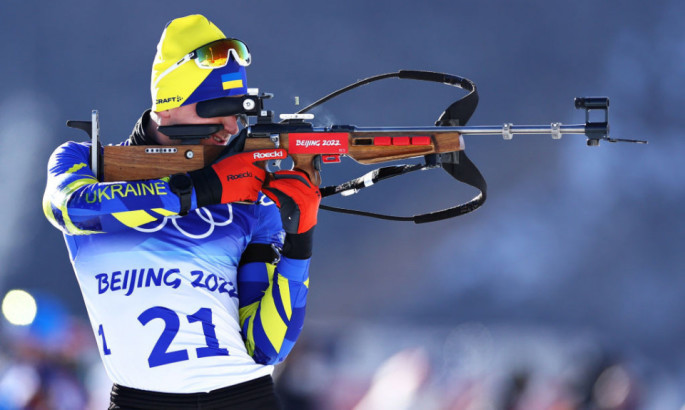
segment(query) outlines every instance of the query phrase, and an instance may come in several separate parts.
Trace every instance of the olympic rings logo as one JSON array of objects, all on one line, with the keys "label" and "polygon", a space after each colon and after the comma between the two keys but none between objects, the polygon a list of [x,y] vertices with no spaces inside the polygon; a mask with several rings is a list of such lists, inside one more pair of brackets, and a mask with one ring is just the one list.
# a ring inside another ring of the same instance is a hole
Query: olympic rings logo
[{"label": "olympic rings logo", "polygon": [[226,204],[229,215],[227,220],[223,221],[215,220],[215,216],[206,208],[199,208],[194,211],[199,218],[208,224],[208,227],[206,232],[199,234],[194,234],[185,230],[179,225],[178,220],[182,216],[176,215],[165,216],[157,226],[150,228],[134,227],[135,230],[145,233],[153,233],[162,230],[167,224],[170,221],[175,228],[182,234],[187,237],[194,239],[203,239],[209,237],[214,231],[215,227],[220,227],[228,225],[233,222],[233,209],[231,204]]}]

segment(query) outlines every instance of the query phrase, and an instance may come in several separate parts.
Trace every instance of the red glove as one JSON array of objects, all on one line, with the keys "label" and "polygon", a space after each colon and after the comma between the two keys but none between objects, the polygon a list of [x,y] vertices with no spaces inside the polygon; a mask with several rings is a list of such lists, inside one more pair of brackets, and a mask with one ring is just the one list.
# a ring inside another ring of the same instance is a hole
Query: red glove
[{"label": "red glove", "polygon": [[242,152],[222,158],[210,166],[189,173],[195,189],[198,207],[221,203],[223,204],[241,201],[256,201],[260,190],[266,178],[266,171],[255,164],[256,162],[287,158],[287,151],[280,149],[271,149],[249,152]]},{"label": "red glove", "polygon": [[284,230],[289,234],[303,234],[311,230],[317,224],[317,215],[321,197],[318,187],[312,183],[304,172],[298,171],[278,171],[270,176],[261,191],[279,206]]}]

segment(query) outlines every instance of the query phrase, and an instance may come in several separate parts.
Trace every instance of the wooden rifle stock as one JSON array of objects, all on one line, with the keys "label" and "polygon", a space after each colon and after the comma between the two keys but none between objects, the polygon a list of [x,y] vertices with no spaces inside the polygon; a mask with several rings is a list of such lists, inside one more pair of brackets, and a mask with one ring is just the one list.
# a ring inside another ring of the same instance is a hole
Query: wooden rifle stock
[{"label": "wooden rifle stock", "polygon": [[[314,183],[320,186],[319,164],[339,162],[340,156],[347,156],[362,164],[373,164],[422,156],[430,154],[453,152],[464,150],[464,144],[459,132],[452,131],[441,131],[436,129],[424,131],[375,131],[357,130],[346,132],[335,132],[329,131],[279,134],[278,147],[286,149],[293,160],[295,168],[306,172]],[[103,182],[155,179],[178,173],[196,170],[212,164],[226,147],[209,145],[175,145],[173,146],[104,146],[103,160]],[[246,138],[244,151],[249,152],[259,150],[276,148],[274,141],[268,137],[251,137]]]}]

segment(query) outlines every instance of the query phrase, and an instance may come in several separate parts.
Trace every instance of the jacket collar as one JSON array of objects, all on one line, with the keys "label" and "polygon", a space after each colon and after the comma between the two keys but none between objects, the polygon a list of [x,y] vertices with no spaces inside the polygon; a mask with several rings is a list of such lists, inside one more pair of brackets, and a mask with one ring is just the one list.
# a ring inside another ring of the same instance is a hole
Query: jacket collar
[{"label": "jacket collar", "polygon": [[152,136],[145,132],[148,125],[151,120],[150,115],[151,110],[147,109],[141,116],[135,125],[129,138],[129,145],[159,145],[157,141]]}]

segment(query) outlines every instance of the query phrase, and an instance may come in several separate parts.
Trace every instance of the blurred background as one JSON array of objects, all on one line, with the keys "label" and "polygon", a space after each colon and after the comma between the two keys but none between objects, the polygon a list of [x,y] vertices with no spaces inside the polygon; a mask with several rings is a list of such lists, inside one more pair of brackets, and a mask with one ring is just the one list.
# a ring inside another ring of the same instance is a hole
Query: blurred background
[{"label": "blurred background", "polygon": [[[685,223],[683,111],[685,107],[685,6],[678,0],[634,1],[376,1],[191,1],[139,2],[4,0],[0,6],[0,28],[4,58],[0,99],[0,193],[5,217],[0,230],[0,408],[106,408],[110,384],[101,365],[61,234],[45,220],[41,208],[47,157],[64,140],[85,140],[85,134],[64,126],[68,119],[88,120],[91,109],[99,109],[103,144],[125,140],[139,115],[150,106],[149,77],[156,44],[167,21],[188,14],[203,13],[229,36],[245,40],[254,56],[248,71],[249,86],[275,94],[267,107],[279,113],[291,113],[335,89],[362,78],[403,69],[440,71],[471,78],[479,86],[480,105],[469,125],[584,123],[584,114],[573,107],[574,96],[610,96],[611,137],[649,139],[649,145],[603,143],[598,147],[586,147],[583,137],[516,136],[511,142],[496,136],[466,137],[467,152],[489,182],[489,201],[473,214],[433,224],[419,225],[320,212],[307,317],[302,337],[289,359],[276,370],[278,389],[290,409],[681,409],[685,404]],[[451,87],[401,80],[388,80],[349,93],[316,110],[316,125],[431,125],[446,106],[463,93]],[[471,198],[475,191],[436,169],[382,184],[350,197],[329,199],[323,203],[402,215],[444,208]],[[324,184],[339,183],[372,170],[348,160],[324,168]]]}]

